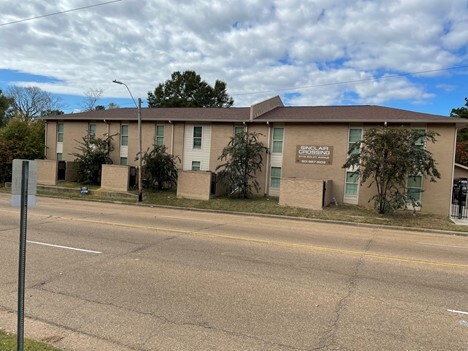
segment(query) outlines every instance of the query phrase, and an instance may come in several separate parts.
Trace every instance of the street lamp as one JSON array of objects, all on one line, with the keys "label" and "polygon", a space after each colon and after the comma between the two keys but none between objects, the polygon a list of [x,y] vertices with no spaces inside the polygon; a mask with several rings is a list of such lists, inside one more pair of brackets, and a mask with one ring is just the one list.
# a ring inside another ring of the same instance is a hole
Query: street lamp
[{"label": "street lamp", "polygon": [[138,98],[138,105],[136,102],[130,90],[126,84],[120,81],[114,80],[113,83],[124,85],[127,89],[134,103],[137,108],[138,114],[138,164],[139,162],[138,169],[138,201],[142,203],[142,143],[141,120],[141,100],[142,99]]}]

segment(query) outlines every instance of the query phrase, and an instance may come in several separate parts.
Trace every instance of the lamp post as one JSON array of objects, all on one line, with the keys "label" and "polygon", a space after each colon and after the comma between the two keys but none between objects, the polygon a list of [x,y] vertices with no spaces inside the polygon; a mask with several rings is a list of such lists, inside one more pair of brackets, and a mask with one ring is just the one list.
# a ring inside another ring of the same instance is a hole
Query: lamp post
[{"label": "lamp post", "polygon": [[134,103],[137,108],[138,114],[138,202],[142,202],[142,141],[141,120],[141,100],[142,99],[138,98],[138,105],[136,102],[130,90],[126,84],[120,81],[114,80],[113,83],[124,85],[127,89]]}]

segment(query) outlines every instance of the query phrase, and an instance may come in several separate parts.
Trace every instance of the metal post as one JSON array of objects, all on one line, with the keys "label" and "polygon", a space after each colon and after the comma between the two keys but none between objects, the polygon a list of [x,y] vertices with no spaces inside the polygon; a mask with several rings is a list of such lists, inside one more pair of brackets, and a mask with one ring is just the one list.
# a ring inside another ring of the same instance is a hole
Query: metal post
[{"label": "metal post", "polygon": [[138,170],[138,201],[142,203],[142,149],[142,139],[141,118],[141,98],[138,98],[138,142],[139,146],[138,159],[139,163]]},{"label": "metal post", "polygon": [[29,167],[29,161],[22,161],[22,170],[21,193],[21,208],[20,239],[19,264],[18,277],[18,310],[17,333],[17,351],[23,351],[24,347],[24,309],[25,287],[25,275],[26,255],[27,221],[28,197]]}]

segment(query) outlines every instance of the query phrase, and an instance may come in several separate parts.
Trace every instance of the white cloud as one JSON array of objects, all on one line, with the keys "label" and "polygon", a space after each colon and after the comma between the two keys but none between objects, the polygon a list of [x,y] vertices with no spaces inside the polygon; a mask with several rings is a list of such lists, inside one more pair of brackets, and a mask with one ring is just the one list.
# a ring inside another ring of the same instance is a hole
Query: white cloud
[{"label": "white cloud", "polygon": [[[173,71],[194,70],[212,85],[217,78],[225,81],[238,106],[249,105],[260,98],[286,92],[301,94],[287,99],[290,104],[338,104],[354,99],[358,103],[384,103],[389,100],[428,101],[433,97],[425,86],[418,85],[408,78],[290,90],[283,89],[378,77],[389,72],[393,74],[438,69],[460,64],[467,59],[468,11],[463,0],[382,0],[376,1],[352,0],[226,0],[222,2],[203,0],[193,1],[126,0],[113,4],[0,27],[0,67],[56,78],[58,82],[33,84],[54,93],[81,94],[88,88],[103,88],[108,97],[127,97],[126,90],[111,83],[115,78],[128,84],[135,96],[145,97],[159,83],[168,79]],[[92,1],[72,0],[49,2],[34,0],[10,6],[10,0],[0,0],[1,15],[0,23],[90,5]]]}]

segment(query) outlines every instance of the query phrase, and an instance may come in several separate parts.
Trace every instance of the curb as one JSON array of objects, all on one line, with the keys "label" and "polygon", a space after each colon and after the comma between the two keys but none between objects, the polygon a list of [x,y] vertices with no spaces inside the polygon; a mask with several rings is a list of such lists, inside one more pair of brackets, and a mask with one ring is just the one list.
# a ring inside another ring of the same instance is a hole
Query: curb
[{"label": "curb", "polygon": [[388,229],[402,231],[410,231],[424,233],[444,234],[445,235],[464,236],[468,237],[468,232],[446,230],[416,227],[408,227],[389,225],[385,225],[351,222],[347,221],[300,217],[296,217],[281,215],[255,213],[235,211],[218,210],[208,209],[201,209],[189,207],[181,207],[164,205],[136,203],[115,200],[65,197],[59,196],[38,194],[37,197],[50,197],[71,200],[86,201],[108,203],[156,208],[161,208],[200,212],[225,214],[242,215],[253,217],[279,219],[294,221],[300,221],[351,226],[381,229]]}]

